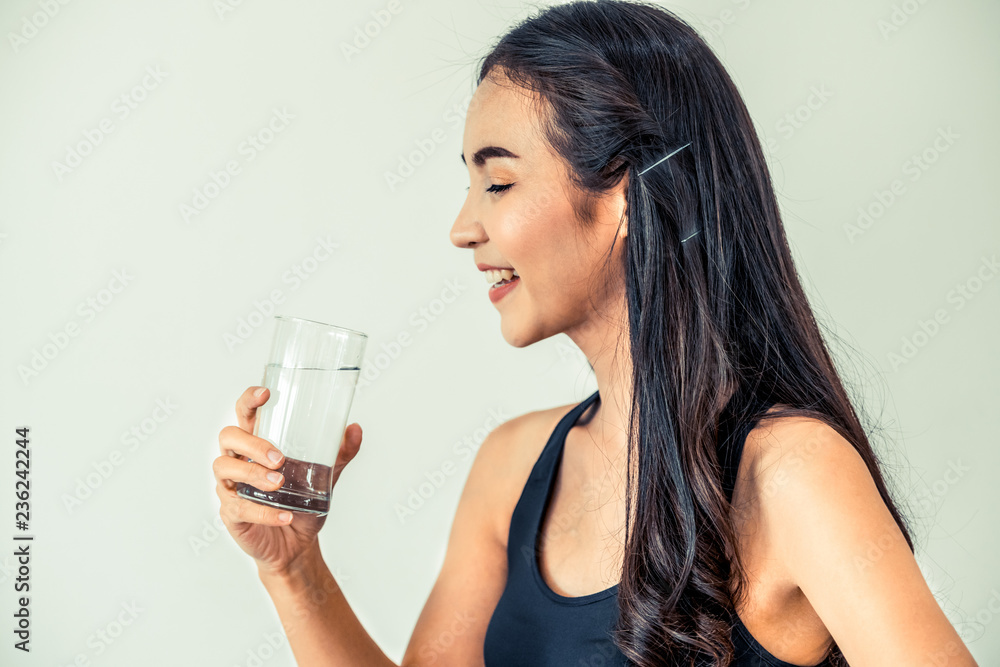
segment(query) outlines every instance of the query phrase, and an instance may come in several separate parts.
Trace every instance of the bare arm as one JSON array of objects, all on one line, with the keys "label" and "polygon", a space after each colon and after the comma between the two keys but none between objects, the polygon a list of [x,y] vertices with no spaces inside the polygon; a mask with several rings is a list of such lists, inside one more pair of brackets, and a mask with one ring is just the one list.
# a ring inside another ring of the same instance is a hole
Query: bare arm
[{"label": "bare arm", "polygon": [[977,665],[930,590],[906,541],[883,501],[862,458],[851,444],[829,427],[813,420],[802,420],[769,439],[776,447],[762,480],[764,524],[789,573],[814,608],[852,666],[909,665],[938,665],[952,667],[973,667]]},{"label": "bare arm", "polygon": [[322,557],[318,544],[306,552],[285,573],[275,573],[259,570],[259,577],[275,606],[299,667],[318,667],[330,665],[356,665],[370,667],[396,667],[394,662],[385,655],[360,623]]},{"label": "bare arm", "polygon": [[[283,520],[279,509],[239,497],[236,491],[237,482],[246,482],[262,489],[278,489],[283,483],[282,475],[271,481],[266,475],[280,469],[285,457],[268,441],[253,435],[257,410],[271,396],[266,388],[250,387],[241,395],[236,406],[238,426],[226,426],[219,434],[221,455],[212,462],[220,502],[220,516],[236,542],[257,564],[259,577],[275,604],[294,654],[300,667],[318,667],[331,664],[382,667],[393,665],[364,630],[348,604],[321,556],[317,534],[325,523],[326,516],[299,514]],[[349,424],[345,430],[333,469],[331,484],[335,486],[341,473],[359,451],[362,435],[360,424]]]},{"label": "bare arm", "polygon": [[525,415],[506,421],[492,431],[484,440],[478,451],[462,493],[452,526],[442,568],[418,619],[402,661],[402,667],[466,667],[484,664],[483,648],[487,625],[506,584],[507,566],[505,538],[514,501],[509,492],[523,486],[530,471],[526,461],[531,458],[531,448],[522,446],[531,433],[527,425],[532,416]]},{"label": "bare arm", "polygon": [[[420,615],[401,663],[404,667],[455,666],[483,665],[483,644],[486,628],[506,581],[506,547],[499,538],[501,529],[508,524],[499,518],[512,509],[503,488],[525,481],[527,472],[512,453],[524,416],[502,423],[486,437],[478,451],[461,496],[451,530],[443,566]],[[259,577],[275,605],[299,667],[324,667],[330,665],[357,665],[367,667],[395,667],[362,626],[323,559],[317,543],[280,573],[259,568]]]}]

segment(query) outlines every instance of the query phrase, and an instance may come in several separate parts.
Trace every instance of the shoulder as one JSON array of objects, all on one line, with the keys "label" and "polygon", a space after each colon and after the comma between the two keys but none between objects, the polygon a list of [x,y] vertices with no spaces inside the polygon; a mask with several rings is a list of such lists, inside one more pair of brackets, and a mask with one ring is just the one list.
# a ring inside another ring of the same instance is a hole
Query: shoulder
[{"label": "shoulder", "polygon": [[487,434],[476,453],[466,485],[478,495],[483,496],[488,506],[492,508],[492,517],[500,540],[505,544],[511,515],[534,465],[540,456],[549,436],[561,418],[574,407],[576,403],[525,413],[502,422]]},{"label": "shoulder", "polygon": [[560,406],[528,412],[506,420],[491,430],[481,444],[476,455],[476,465],[485,466],[496,472],[505,472],[518,473],[526,466],[530,469],[540,455],[549,435],[560,419],[572,409],[576,404]]},{"label": "shoulder", "polygon": [[962,656],[949,664],[976,665],[929,588],[907,539],[882,496],[866,461],[851,442],[820,420],[804,418],[765,418],[749,439],[757,458],[747,485],[753,488],[766,555],[780,570],[785,582],[799,589],[850,661],[867,664],[927,664],[928,655]]},{"label": "shoulder", "polygon": [[833,427],[818,419],[806,417],[770,417],[770,409],[750,433],[745,444],[746,452],[751,461],[751,487],[756,493],[756,500],[764,501],[780,493],[788,500],[788,494],[807,491],[812,483],[824,484],[843,476],[856,483],[871,477],[866,464],[857,449]]},{"label": "shoulder", "polygon": [[748,436],[745,446],[750,460],[749,487],[755,501],[762,506],[796,500],[818,499],[835,491],[874,489],[874,481],[864,460],[856,448],[834,428],[819,419],[804,417],[786,417],[770,418],[766,414]]},{"label": "shoulder", "polygon": [[752,506],[766,534],[764,538],[775,558],[781,561],[789,578],[801,583],[802,579],[823,576],[821,571],[807,571],[826,561],[819,552],[855,553],[864,549],[868,541],[889,533],[895,539],[902,536],[881,495],[866,462],[855,446],[831,426],[818,419],[799,417],[769,418],[765,416],[747,438],[746,445],[749,456],[747,476],[743,483],[746,499]]}]

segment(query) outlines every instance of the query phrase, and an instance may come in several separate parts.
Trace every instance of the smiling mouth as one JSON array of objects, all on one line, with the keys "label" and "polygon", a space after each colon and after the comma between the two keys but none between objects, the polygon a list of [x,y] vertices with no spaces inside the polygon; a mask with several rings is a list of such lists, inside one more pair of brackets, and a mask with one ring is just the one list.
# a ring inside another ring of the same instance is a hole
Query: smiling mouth
[{"label": "smiling mouth", "polygon": [[508,284],[518,281],[520,278],[519,276],[515,276],[510,279],[503,279],[500,281],[491,285],[489,289],[496,289]]}]

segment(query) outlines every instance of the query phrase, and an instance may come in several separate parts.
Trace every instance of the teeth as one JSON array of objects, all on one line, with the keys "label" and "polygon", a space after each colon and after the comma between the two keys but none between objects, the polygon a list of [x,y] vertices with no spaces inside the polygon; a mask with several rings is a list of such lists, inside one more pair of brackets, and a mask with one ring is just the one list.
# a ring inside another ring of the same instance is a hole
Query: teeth
[{"label": "teeth", "polygon": [[490,269],[483,272],[488,283],[491,285],[498,283],[502,280],[511,280],[514,276],[519,277],[519,274],[515,270],[507,269],[496,270]]}]

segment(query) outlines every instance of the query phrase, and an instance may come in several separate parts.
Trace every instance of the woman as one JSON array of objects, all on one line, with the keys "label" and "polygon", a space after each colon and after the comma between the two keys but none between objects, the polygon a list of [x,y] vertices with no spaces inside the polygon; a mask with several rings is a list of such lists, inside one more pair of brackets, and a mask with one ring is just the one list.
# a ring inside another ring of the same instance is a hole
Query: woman
[{"label": "woman", "polygon": [[[565,332],[588,357],[600,389],[580,403],[531,413],[505,422],[483,441],[463,490],[442,569],[419,618],[401,665],[844,665],[972,665],[976,664],[934,599],[914,559],[910,534],[884,483],[877,461],[830,358],[793,265],[761,147],[743,101],[718,59],[690,27],[663,8],[600,0],[552,7],[506,34],[483,61],[466,121],[462,158],[470,170],[471,188],[450,233],[486,276],[506,341],[519,348]],[[267,461],[268,443],[251,435],[255,411],[269,395],[251,386],[236,403],[239,425],[223,428],[214,467],[223,520],[233,537],[257,562],[260,578],[277,607],[299,665],[393,665],[360,625],[323,561],[316,535],[324,521],[305,515],[283,520],[278,510],[235,497],[235,481],[273,490],[283,482],[264,477],[284,460]],[[351,423],[343,438],[333,481],[360,449],[361,426]]]}]

